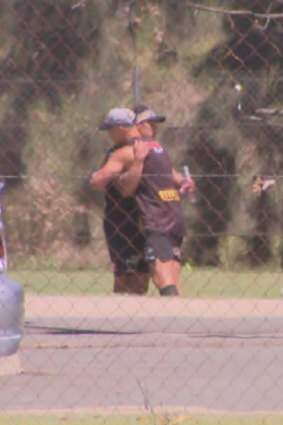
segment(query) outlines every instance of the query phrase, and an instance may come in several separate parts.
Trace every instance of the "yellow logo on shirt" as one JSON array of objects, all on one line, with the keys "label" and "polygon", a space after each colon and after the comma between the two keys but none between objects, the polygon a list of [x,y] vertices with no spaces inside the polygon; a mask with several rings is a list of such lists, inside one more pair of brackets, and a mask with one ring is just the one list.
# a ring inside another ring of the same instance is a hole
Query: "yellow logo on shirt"
[{"label": "yellow logo on shirt", "polygon": [[180,201],[180,197],[178,191],[174,189],[170,189],[166,190],[161,190],[158,192],[159,196],[162,200],[163,201],[167,202],[174,201]]}]

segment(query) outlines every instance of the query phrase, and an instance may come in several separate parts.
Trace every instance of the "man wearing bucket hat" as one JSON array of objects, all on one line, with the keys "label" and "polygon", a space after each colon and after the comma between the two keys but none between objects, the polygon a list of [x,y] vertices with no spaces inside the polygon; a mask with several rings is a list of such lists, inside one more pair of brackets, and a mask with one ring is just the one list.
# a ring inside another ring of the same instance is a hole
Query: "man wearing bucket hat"
[{"label": "man wearing bucket hat", "polygon": [[[173,171],[170,159],[166,151],[160,143],[152,139],[148,123],[164,121],[165,117],[157,115],[147,108],[137,112],[135,120],[137,128],[142,132],[139,140],[135,140],[134,144],[125,146],[111,157],[105,167],[101,172],[97,181],[93,183],[102,187],[107,181],[107,174],[109,170],[114,170],[119,176],[115,181],[124,196],[134,195],[137,202],[146,239],[146,258],[151,264],[151,272],[152,278],[161,295],[168,296],[173,296],[181,294],[181,285],[179,280],[180,262],[180,248],[185,231],[185,219],[181,209],[179,193],[176,186],[183,191],[194,191],[194,183],[191,179],[185,178]],[[148,133],[141,131],[141,124],[148,129]]]},{"label": "man wearing bucket hat", "polygon": [[[148,291],[149,277],[149,269],[148,265],[143,258],[144,242],[144,238],[139,228],[139,214],[136,202],[133,197],[123,197],[114,184],[117,176],[114,163],[112,169],[108,169],[105,185],[105,205],[103,225],[106,240],[110,258],[113,266],[114,280],[114,293],[144,294]],[[133,139],[139,136],[133,122],[135,117],[134,113],[130,110],[125,108],[116,108],[110,110],[104,121],[99,128],[103,131],[108,131],[110,136],[114,143],[114,146],[108,150],[104,163],[105,166],[111,157]],[[99,172],[93,173],[90,184],[94,187],[99,188],[99,184],[93,184],[99,181]]]}]

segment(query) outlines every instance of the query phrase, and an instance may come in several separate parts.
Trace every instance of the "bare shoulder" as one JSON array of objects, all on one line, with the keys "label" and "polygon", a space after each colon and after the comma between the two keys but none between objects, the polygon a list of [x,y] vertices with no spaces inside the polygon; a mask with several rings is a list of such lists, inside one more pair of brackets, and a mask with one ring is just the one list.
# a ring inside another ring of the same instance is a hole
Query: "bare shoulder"
[{"label": "bare shoulder", "polygon": [[132,160],[133,158],[133,146],[129,145],[126,145],[114,152],[111,157],[112,160],[117,161],[127,162]]}]

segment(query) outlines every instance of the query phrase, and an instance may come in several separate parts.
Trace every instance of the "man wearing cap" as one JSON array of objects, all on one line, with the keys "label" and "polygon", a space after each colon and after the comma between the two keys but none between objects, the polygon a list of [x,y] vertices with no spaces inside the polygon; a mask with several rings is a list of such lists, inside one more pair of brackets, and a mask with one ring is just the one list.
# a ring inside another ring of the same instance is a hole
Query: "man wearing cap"
[{"label": "man wearing cap", "polygon": [[170,296],[180,295],[181,287],[179,279],[180,263],[180,248],[185,231],[185,219],[180,206],[180,196],[177,188],[183,191],[194,191],[194,182],[190,179],[182,177],[179,173],[173,171],[170,159],[166,151],[158,141],[151,139],[155,132],[149,127],[154,127],[154,123],[164,121],[165,117],[157,115],[146,107],[142,107],[140,111],[136,111],[136,124],[141,133],[141,138],[135,141],[133,146],[125,146],[111,157],[105,167],[101,169],[99,177],[95,184],[103,186],[107,181],[107,174],[109,169],[120,175],[115,181],[124,196],[134,195],[138,205],[146,238],[146,258],[151,264],[152,278],[161,295]]},{"label": "man wearing cap", "polygon": [[[141,104],[134,108],[134,112],[136,116],[135,121],[137,129],[143,141],[149,141],[155,140],[159,128],[159,124],[164,122],[167,118],[163,115],[157,115],[150,109],[146,106]],[[173,178],[176,185],[179,189],[181,194],[195,191],[195,185],[194,181],[190,178],[184,178],[184,176],[173,168],[172,167]],[[135,179],[131,180],[132,181],[128,181],[126,186],[125,186],[124,190],[128,191],[132,191],[135,189],[130,189],[131,185],[134,188],[136,184]],[[145,155],[148,149],[142,144],[137,141],[135,150],[137,150],[137,146],[139,146],[141,150],[145,150]],[[122,179],[119,179],[120,184]]]},{"label": "man wearing cap", "polygon": [[152,277],[161,295],[167,295],[172,296],[181,294],[180,271],[180,247],[186,231],[185,218],[181,208],[180,199],[180,193],[191,192],[195,190],[194,181],[190,178],[185,178],[173,168],[167,152],[155,138],[159,122],[165,122],[165,116],[157,115],[150,109],[142,104],[135,108],[137,128],[142,137],[142,141],[136,142],[133,149],[135,158],[128,170],[119,176],[119,186],[121,191],[125,196],[134,193],[139,207],[146,239],[145,257],[151,264]]},{"label": "man wearing cap", "polygon": [[[148,291],[149,277],[149,269],[148,265],[143,258],[144,242],[144,238],[139,228],[139,214],[136,202],[133,197],[123,197],[115,185],[115,180],[117,176],[114,162],[111,167],[107,169],[107,174],[103,187],[99,187],[99,171],[93,174],[90,182],[93,187],[105,189],[105,208],[103,226],[109,253],[113,265],[114,281],[114,293],[144,294]],[[108,151],[105,159],[104,166],[108,163],[109,159],[135,138],[139,136],[133,122],[135,117],[134,113],[130,110],[125,108],[115,108],[110,111],[100,128],[102,130],[107,130],[115,145]]]},{"label": "man wearing cap", "polygon": [[[159,124],[164,122],[167,118],[163,115],[157,115],[150,109],[146,105],[140,104],[134,108],[134,112],[136,115],[135,123],[139,133],[143,140],[155,140],[156,136],[158,132],[158,128]],[[182,194],[191,191],[192,193],[195,189],[195,182],[191,179],[184,179],[184,176],[173,168],[172,169],[173,177],[175,184],[179,187]],[[142,144],[140,149],[145,149]],[[129,189],[129,186],[126,188]]]}]

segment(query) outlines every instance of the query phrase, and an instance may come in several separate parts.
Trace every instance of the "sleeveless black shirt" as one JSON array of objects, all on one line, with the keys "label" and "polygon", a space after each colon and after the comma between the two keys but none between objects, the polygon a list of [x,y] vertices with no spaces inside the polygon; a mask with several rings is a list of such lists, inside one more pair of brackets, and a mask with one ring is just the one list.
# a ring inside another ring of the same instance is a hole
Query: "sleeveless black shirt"
[{"label": "sleeveless black shirt", "polygon": [[[111,243],[111,239],[118,236],[124,239],[126,243],[133,243],[140,233],[139,220],[140,215],[137,207],[137,203],[134,197],[123,197],[112,181],[107,186],[105,192],[104,225],[104,230],[108,243]],[[104,163],[106,163],[109,157],[117,150],[125,146],[125,144],[121,145],[115,146],[108,150]]]},{"label": "sleeveless black shirt", "polygon": [[141,218],[144,229],[157,232],[174,234],[176,237],[183,238],[186,231],[185,219],[180,202],[180,196],[173,179],[172,168],[172,164],[167,152],[158,141],[151,141],[143,140],[151,145],[150,151],[144,162],[142,178],[136,192],[136,198],[139,209],[141,213]]}]

